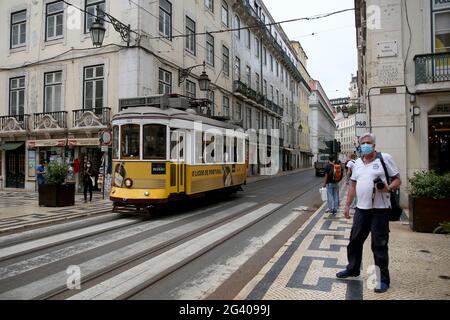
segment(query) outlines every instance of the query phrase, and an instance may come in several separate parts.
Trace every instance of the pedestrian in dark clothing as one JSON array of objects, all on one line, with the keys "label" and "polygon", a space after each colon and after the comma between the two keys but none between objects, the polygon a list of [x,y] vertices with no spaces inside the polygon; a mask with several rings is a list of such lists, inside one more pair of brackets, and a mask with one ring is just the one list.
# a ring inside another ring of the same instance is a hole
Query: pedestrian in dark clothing
[{"label": "pedestrian in dark clothing", "polygon": [[45,183],[45,178],[44,176],[46,172],[45,167],[45,162],[44,160],[40,160],[40,164],[36,169],[36,176],[38,184],[39,185],[41,185]]},{"label": "pedestrian in dark clothing", "polygon": [[361,146],[362,158],[356,160],[352,170],[351,185],[348,193],[344,215],[348,219],[350,219],[349,209],[356,194],[357,198],[356,209],[347,252],[348,262],[346,269],[336,274],[337,278],[359,277],[363,253],[363,244],[371,232],[372,249],[377,273],[377,284],[373,291],[379,293],[386,292],[390,285],[390,277],[388,267],[389,259],[388,255],[390,192],[400,188],[401,182],[398,168],[391,155],[385,153],[381,154],[385,164],[391,183],[387,185],[386,175],[378,153],[375,149],[376,141],[374,134],[368,133],[361,136],[359,140]]},{"label": "pedestrian in dark clothing", "polygon": [[87,161],[84,171],[83,179],[84,191],[84,201],[87,202],[87,193],[89,189],[90,200],[89,198],[90,203],[92,200],[92,195],[94,175],[94,169],[93,169],[91,161]]},{"label": "pedestrian in dark clothing", "polygon": [[335,169],[335,161],[334,157],[330,156],[329,161],[325,168],[324,185],[323,186],[327,188],[327,202],[328,208],[327,212],[331,213],[329,218],[335,218],[339,207],[339,182],[334,180],[333,173]]}]

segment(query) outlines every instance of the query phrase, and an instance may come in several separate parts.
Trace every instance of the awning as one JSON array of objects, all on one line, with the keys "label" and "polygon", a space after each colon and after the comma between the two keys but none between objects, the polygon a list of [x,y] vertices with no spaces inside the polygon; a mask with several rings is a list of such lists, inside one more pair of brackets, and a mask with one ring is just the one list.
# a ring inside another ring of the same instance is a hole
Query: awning
[{"label": "awning", "polygon": [[23,142],[17,142],[13,143],[6,143],[2,145],[0,145],[0,150],[9,151],[15,150],[22,146],[25,143]]},{"label": "awning", "polygon": [[62,147],[66,146],[66,139],[51,139],[49,140],[29,140],[28,143],[28,148],[31,149],[38,147]]},{"label": "awning", "polygon": [[69,147],[84,146],[100,146],[100,141],[98,137],[96,138],[86,138],[72,139],[68,139],[68,145]]}]

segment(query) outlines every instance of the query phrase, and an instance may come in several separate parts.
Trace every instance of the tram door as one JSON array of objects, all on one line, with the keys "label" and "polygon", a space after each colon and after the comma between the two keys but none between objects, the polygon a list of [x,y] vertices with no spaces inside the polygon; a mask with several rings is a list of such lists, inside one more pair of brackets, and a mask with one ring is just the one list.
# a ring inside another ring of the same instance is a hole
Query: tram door
[{"label": "tram door", "polygon": [[171,129],[170,146],[170,193],[181,193],[185,192],[185,165],[186,143],[186,132],[180,129]]}]

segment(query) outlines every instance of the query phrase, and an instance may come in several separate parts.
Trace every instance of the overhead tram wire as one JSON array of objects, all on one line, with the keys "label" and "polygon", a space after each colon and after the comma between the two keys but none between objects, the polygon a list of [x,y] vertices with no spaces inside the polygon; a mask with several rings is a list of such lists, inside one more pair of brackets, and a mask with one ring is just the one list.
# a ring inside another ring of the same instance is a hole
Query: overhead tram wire
[{"label": "overhead tram wire", "polygon": [[[232,32],[257,28],[261,27],[261,23],[257,25],[236,28],[232,28],[222,29],[205,32],[200,32],[189,34],[184,34],[174,28],[172,28],[181,34],[177,35],[173,35],[169,37],[163,36],[149,37],[149,40],[154,40],[172,38],[180,38],[201,35],[214,34]],[[315,15],[310,17],[306,17],[290,19],[271,23],[266,23],[262,25],[267,26],[279,25],[287,23],[300,21],[304,20],[309,21],[321,19],[329,17],[338,14],[350,11],[354,11],[354,8],[348,8],[350,9],[345,9],[328,13]],[[68,2],[64,0],[60,0],[63,2],[89,15],[97,17],[97,16]],[[129,0],[133,4],[145,11],[157,19],[160,18],[149,11],[133,1]],[[100,17],[99,17],[100,20],[108,23],[112,23]]]}]

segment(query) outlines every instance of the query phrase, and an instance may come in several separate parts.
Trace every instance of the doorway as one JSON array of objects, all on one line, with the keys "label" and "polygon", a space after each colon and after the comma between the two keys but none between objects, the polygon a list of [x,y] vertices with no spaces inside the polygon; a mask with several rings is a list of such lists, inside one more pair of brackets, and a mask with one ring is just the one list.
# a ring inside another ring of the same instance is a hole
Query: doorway
[{"label": "doorway", "polygon": [[443,116],[438,115],[434,116],[430,116],[429,119],[429,170],[434,170],[437,174],[442,174],[450,172],[450,115]]},{"label": "doorway", "polygon": [[6,151],[5,156],[5,162],[6,174],[5,187],[10,188],[25,189],[25,146],[23,142],[21,143],[10,143],[6,144],[7,148],[3,149]]}]

